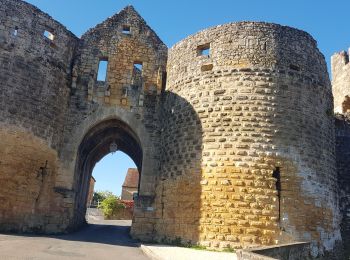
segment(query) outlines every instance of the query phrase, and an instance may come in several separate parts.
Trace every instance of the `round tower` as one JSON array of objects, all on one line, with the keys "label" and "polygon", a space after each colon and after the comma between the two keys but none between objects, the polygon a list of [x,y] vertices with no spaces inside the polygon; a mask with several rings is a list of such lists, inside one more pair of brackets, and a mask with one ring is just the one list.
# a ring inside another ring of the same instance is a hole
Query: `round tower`
[{"label": "round tower", "polygon": [[[334,143],[333,109],[331,87],[324,58],[318,49],[316,42],[308,33],[292,28],[269,23],[247,22],[227,24],[204,30],[185,39],[173,46],[169,52],[167,85],[164,102],[162,173],[163,177],[157,191],[161,198],[157,200],[163,222],[157,228],[160,237],[174,239],[178,237],[212,247],[245,247],[257,245],[268,245],[294,241],[311,241],[314,255],[333,248],[335,241],[340,240],[339,227],[339,215],[337,206]],[[168,227],[171,222],[176,228]]]}]

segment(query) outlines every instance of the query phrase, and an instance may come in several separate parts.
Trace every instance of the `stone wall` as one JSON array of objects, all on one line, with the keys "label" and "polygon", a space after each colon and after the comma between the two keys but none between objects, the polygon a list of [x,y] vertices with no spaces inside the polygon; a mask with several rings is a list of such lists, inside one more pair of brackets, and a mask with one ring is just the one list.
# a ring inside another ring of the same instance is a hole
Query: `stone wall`
[{"label": "stone wall", "polygon": [[343,51],[333,55],[331,58],[332,80],[332,87],[334,99],[334,109],[336,113],[343,113],[347,112],[350,108],[350,73],[349,56],[348,52]]},{"label": "stone wall", "polygon": [[336,147],[337,169],[338,173],[337,173],[340,190],[339,194],[340,198],[340,207],[342,215],[341,233],[345,250],[345,255],[347,256],[347,260],[350,256],[350,167],[349,169],[350,161],[350,153],[349,149],[350,143],[350,123],[349,114],[342,115],[338,114],[335,119],[336,133]]},{"label": "stone wall", "polygon": [[[19,126],[43,139],[52,147],[57,149],[59,145],[63,128],[67,106],[69,90],[71,65],[73,53],[78,42],[77,38],[60,24],[33,6],[20,1],[1,0],[0,50],[1,68],[0,78],[2,86],[0,109],[0,117],[2,122]],[[46,30],[54,33],[54,39],[50,40],[43,35]]]},{"label": "stone wall", "polygon": [[[46,232],[55,232],[57,223],[62,223],[59,216],[63,210],[58,203],[62,203],[62,197],[53,190],[58,169],[58,151],[61,144],[69,94],[69,87],[71,78],[70,71],[73,53],[78,41],[76,37],[53,19],[33,6],[21,1],[0,0],[0,131],[0,180],[1,186],[0,195],[1,203],[0,210],[1,230],[12,230]],[[52,40],[44,35],[45,31],[49,31],[55,36]]]},{"label": "stone wall", "polygon": [[[143,176],[140,187],[140,214],[152,204],[155,195],[154,188],[159,167],[158,145],[159,121],[158,117],[159,105],[167,54],[167,48],[134,9],[130,6],[90,30],[79,39],[50,17],[33,6],[21,1],[1,0],[0,14],[0,38],[1,118],[0,179],[6,188],[1,190],[0,197],[4,202],[0,209],[1,229],[8,230],[46,232],[60,232],[76,228],[85,222],[86,203],[91,172],[96,162],[110,151],[110,143],[117,142],[118,148],[133,158]],[[105,82],[97,81],[97,68],[100,59],[109,59],[107,78]],[[144,70],[134,69],[134,63],[142,63]],[[123,32],[128,28],[129,33]]]},{"label": "stone wall", "polygon": [[237,259],[240,260],[274,260],[272,259],[279,260],[301,260],[313,259],[310,255],[310,249],[308,243],[292,243],[288,244],[284,244],[277,246],[273,246],[256,249],[246,250],[237,250]]},{"label": "stone wall", "polygon": [[134,187],[131,187],[123,186],[122,189],[121,199],[124,200],[133,200],[134,196],[134,194],[138,192],[138,189]]},{"label": "stone wall", "polygon": [[[311,36],[302,31],[273,24],[243,22],[219,26],[199,32],[178,43],[169,50],[167,88],[164,106],[162,147],[162,179],[157,189],[157,214],[162,220],[158,222],[157,233],[158,238],[171,240],[180,237],[185,241],[198,242],[206,246],[222,248],[272,244],[298,240],[312,240],[313,255],[322,254],[324,250],[331,250],[340,238],[338,203],[336,195],[337,185],[335,174],[333,110],[331,90],[324,59]],[[281,219],[279,219],[279,208],[276,183],[272,173],[278,169],[281,173]],[[209,55],[204,51],[209,48]]]},{"label": "stone wall", "polygon": [[[144,207],[150,207],[155,195],[154,189],[159,168],[159,136],[159,121],[158,116],[160,97],[167,56],[167,48],[131,5],[126,8],[90,30],[82,36],[75,57],[73,69],[71,92],[69,103],[68,119],[66,123],[64,132],[65,144],[62,150],[62,170],[57,179],[57,185],[76,192],[72,198],[74,206],[74,215],[71,226],[76,227],[85,221],[85,204],[88,179],[96,162],[110,152],[110,144],[115,142],[119,150],[123,151],[133,159],[142,175],[139,190],[141,207],[138,212],[143,216]],[[102,59],[108,61],[106,81],[97,80],[99,63]],[[142,70],[135,68],[133,64],[142,64]]]},{"label": "stone wall", "polygon": [[[172,47],[170,51],[134,9],[130,6],[90,30],[79,39],[38,9],[19,0],[0,0],[0,180],[3,187],[0,192],[0,230],[30,231],[51,233],[75,229],[84,223],[89,181],[93,167],[102,157],[116,148],[126,153],[135,161],[141,177],[133,217],[132,236],[143,240],[176,241],[198,243],[215,249],[248,247],[304,240],[311,241],[311,254],[315,256],[332,250],[340,239],[340,215],[337,195],[338,187],[336,176],[333,101],[325,61],[311,36],[299,30],[274,24],[249,22],[233,23],[210,28],[189,37]],[[344,53],[333,58],[334,87],[339,86],[342,99],[346,93],[348,55]],[[106,81],[97,80],[99,61],[108,60]],[[348,207],[346,185],[340,202],[345,220]],[[338,127],[338,138],[347,135],[347,122],[343,120]],[[348,177],[338,170],[340,184]],[[348,226],[344,221],[343,231],[346,242]],[[338,146],[338,152],[346,153],[346,147]],[[134,67],[142,63],[142,70]]]}]

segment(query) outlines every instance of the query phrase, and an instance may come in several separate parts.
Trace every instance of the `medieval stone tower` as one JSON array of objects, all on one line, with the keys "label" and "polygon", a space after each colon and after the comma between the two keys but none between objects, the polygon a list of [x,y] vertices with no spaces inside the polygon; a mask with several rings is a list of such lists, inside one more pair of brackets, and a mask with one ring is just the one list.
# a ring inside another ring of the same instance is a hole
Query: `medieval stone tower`
[{"label": "medieval stone tower", "polygon": [[[170,49],[167,68],[168,77],[164,107],[163,143],[164,155],[161,172],[163,176],[157,188],[156,209],[162,209],[161,215],[165,219],[164,224],[157,224],[158,230],[168,237],[176,235],[189,240],[200,241],[207,245],[218,247],[259,244],[267,244],[294,239],[319,241],[321,247],[332,248],[335,242],[340,239],[338,204],[336,194],[337,185],[335,175],[333,123],[331,86],[327,74],[325,61],[311,36],[302,31],[273,24],[244,22],[223,25],[200,32],[180,42]],[[274,173],[280,177],[281,191],[276,190],[276,179]]]},{"label": "medieval stone tower", "polygon": [[[303,31],[275,24],[251,22],[231,23],[207,29],[185,39],[168,49],[134,9],[131,5],[87,32],[79,39],[47,15],[31,5],[18,0],[0,0],[0,187],[0,230],[51,233],[70,231],[84,224],[89,180],[94,166],[104,155],[117,148],[130,156],[135,162],[140,173],[140,183],[131,232],[133,236],[142,240],[170,241],[180,239],[184,242],[197,243],[214,248],[235,248],[277,244],[294,241],[310,241],[313,257],[334,249],[341,240],[340,224],[341,220],[336,165],[332,90],[324,58],[312,37]],[[107,62],[106,79],[99,79],[97,74],[101,62]],[[342,57],[332,59],[338,64],[348,62],[344,53]],[[343,79],[335,73],[334,82],[341,82],[338,89],[343,89]],[[344,98],[340,98],[336,106],[344,107]]]},{"label": "medieval stone tower", "polygon": [[[348,245],[350,244],[350,174],[349,170],[350,158],[350,153],[349,149],[350,145],[350,109],[349,105],[350,87],[350,76],[349,53],[344,51],[343,52],[337,53],[333,55],[331,60],[332,72],[332,84],[334,99],[335,112],[337,112],[335,121],[336,131],[336,150],[337,170],[337,174],[339,186],[339,194],[340,208],[342,217],[341,232],[343,244]],[[350,256],[350,248],[346,247],[345,255]]]}]

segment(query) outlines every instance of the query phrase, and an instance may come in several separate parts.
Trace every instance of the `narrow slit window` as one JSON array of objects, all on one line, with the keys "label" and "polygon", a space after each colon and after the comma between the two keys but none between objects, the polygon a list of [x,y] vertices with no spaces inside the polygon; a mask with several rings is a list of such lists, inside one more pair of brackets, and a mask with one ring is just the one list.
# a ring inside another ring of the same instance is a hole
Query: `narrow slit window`
[{"label": "narrow slit window", "polygon": [[131,31],[130,26],[124,25],[122,31],[123,34],[129,34],[127,35],[131,34]]},{"label": "narrow slit window", "polygon": [[97,78],[97,81],[100,81],[105,82],[106,80],[107,75],[108,61],[106,60],[100,60],[99,62]]},{"label": "narrow slit window", "polygon": [[55,37],[53,33],[49,31],[45,30],[44,32],[44,36],[48,39],[52,41],[53,41]]},{"label": "narrow slit window", "polygon": [[134,69],[138,70],[142,72],[143,66],[141,62],[135,62],[134,65]]},{"label": "narrow slit window", "polygon": [[210,55],[210,45],[209,43],[207,44],[201,45],[197,47],[197,55],[200,56],[205,56],[209,57]]},{"label": "narrow slit window", "polygon": [[18,27],[16,26],[13,32],[13,35],[16,36],[18,35]]},{"label": "narrow slit window", "polygon": [[300,71],[300,67],[296,65],[292,64],[291,63],[290,68],[291,70]]},{"label": "narrow slit window", "polygon": [[279,221],[281,221],[281,190],[281,178],[280,167],[276,167],[276,168],[273,172],[272,177],[276,179],[276,188],[278,199],[278,207]]}]

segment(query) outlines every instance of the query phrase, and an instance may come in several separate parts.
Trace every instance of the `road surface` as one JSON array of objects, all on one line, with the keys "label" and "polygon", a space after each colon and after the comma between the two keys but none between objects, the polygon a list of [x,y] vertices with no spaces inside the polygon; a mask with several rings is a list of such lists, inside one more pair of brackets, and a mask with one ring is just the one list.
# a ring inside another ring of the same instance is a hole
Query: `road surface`
[{"label": "road surface", "polygon": [[138,243],[128,236],[131,221],[120,220],[122,221],[98,221],[83,228],[77,232],[65,235],[56,236],[52,236],[16,235],[0,234],[0,260],[64,260],[68,259],[77,260],[107,260],[111,259],[120,260],[150,260],[141,250]]}]

